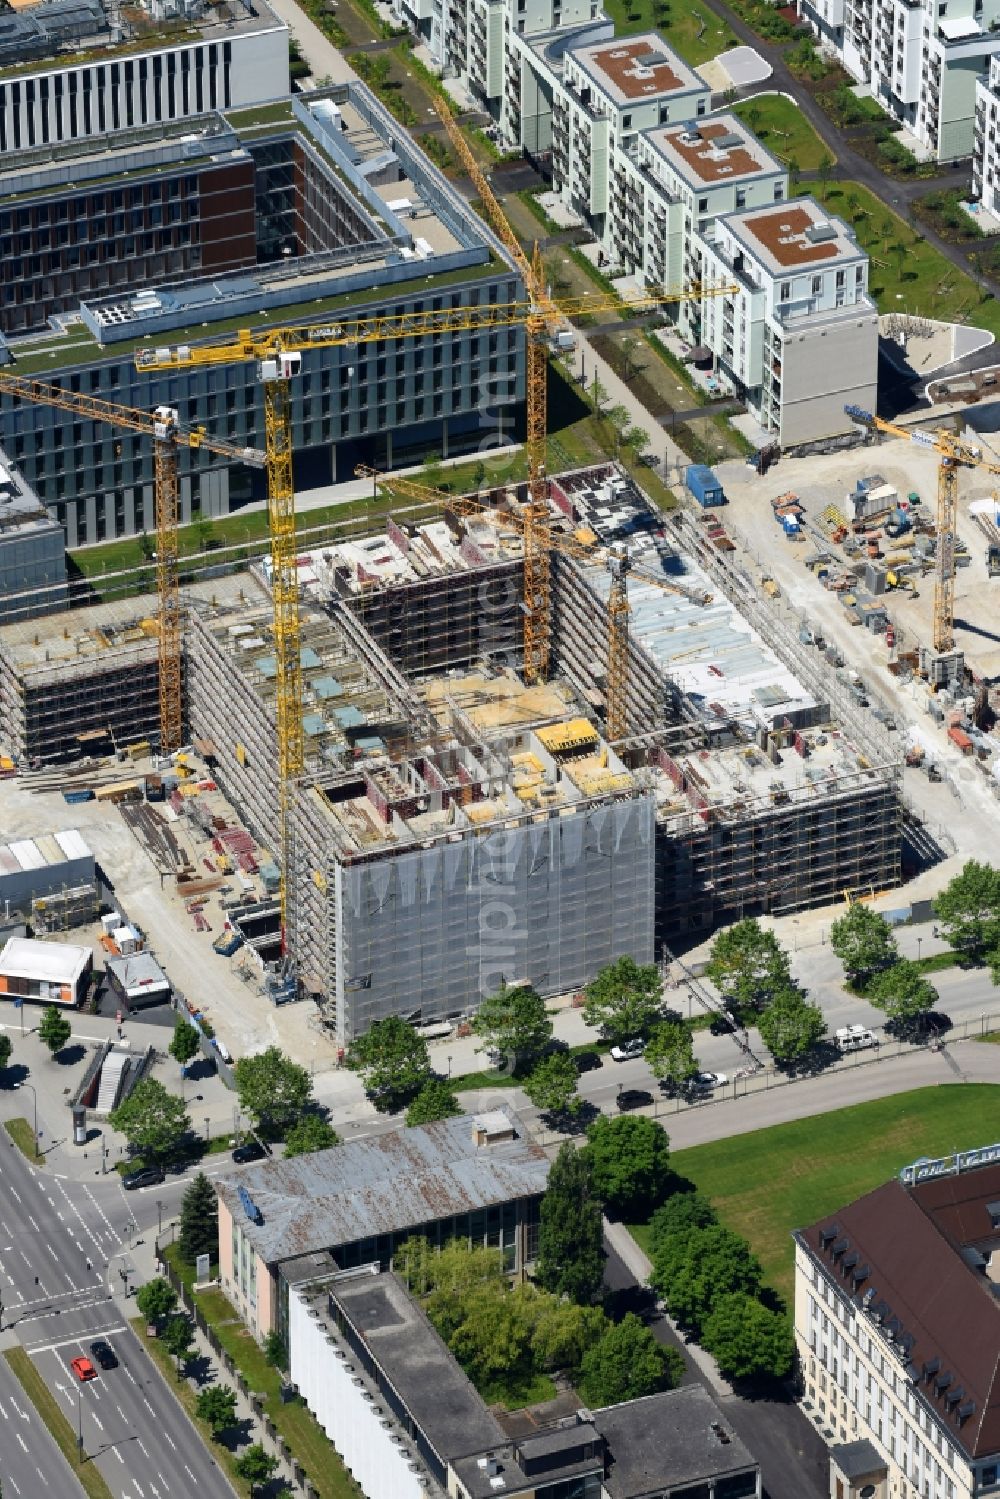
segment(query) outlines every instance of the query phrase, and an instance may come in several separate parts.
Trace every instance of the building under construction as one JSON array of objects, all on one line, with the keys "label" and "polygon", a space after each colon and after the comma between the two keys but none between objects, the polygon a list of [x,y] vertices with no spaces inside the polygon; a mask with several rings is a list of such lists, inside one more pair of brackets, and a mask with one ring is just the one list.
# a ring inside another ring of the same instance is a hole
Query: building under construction
[{"label": "building under construction", "polygon": [[[631,561],[627,733],[612,746],[606,740],[608,570],[603,561],[552,555],[552,672],[547,683],[523,682],[523,545],[516,494],[488,514],[418,522],[402,507],[377,535],[354,537],[299,557],[306,769],[293,801],[293,863],[288,872],[288,932],[299,975],[342,1041],[392,1012],[428,1021],[461,1016],[503,981],[526,979],[548,994],[575,990],[619,954],[650,962],[664,946],[749,914],[790,911],[838,898],[845,889],[891,886],[899,879],[898,776],[890,740],[784,623],[772,602],[758,599],[693,519],[664,520],[617,470],[607,467],[554,481],[552,528],[569,540],[623,548]],[[262,844],[279,848],[274,641],[265,563],[248,574],[190,590],[185,638],[186,730],[212,753],[217,778]],[[25,737],[16,699],[44,668],[46,713],[31,716],[30,752],[45,757],[95,726],[92,684],[105,666],[123,673],[110,690],[129,701],[128,735],[151,738],[156,722],[156,644],[150,599],[34,622],[32,643],[0,629],[0,678],[6,725]]]}]

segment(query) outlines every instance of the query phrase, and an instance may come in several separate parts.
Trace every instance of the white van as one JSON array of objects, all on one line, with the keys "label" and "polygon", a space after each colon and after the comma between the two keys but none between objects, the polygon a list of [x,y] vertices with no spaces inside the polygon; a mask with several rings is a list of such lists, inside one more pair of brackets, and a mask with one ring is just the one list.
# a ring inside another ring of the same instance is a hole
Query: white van
[{"label": "white van", "polygon": [[856,1023],[856,1025],[840,1028],[835,1033],[836,1044],[842,1052],[852,1052],[879,1046],[878,1040],[872,1031]]}]

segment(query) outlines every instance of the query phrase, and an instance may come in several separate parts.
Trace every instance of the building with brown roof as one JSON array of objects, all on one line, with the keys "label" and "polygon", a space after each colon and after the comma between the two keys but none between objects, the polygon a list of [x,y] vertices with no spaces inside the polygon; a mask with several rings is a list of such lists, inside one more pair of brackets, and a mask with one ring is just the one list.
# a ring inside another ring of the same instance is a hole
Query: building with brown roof
[{"label": "building with brown roof", "polygon": [[921,1161],[881,1187],[796,1234],[795,1330],[805,1382],[804,1408],[830,1444],[836,1499],[897,1495],[901,1499],[966,1499],[1000,1492],[1000,1145],[935,1161]]}]

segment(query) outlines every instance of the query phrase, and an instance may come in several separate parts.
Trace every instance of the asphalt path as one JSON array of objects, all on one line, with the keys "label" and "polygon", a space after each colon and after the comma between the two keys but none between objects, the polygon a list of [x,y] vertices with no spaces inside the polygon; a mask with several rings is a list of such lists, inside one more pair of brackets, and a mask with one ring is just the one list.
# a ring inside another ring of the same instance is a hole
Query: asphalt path
[{"label": "asphalt path", "polygon": [[[170,1499],[178,1493],[197,1494],[200,1499],[233,1499],[233,1490],[171,1391],[127,1324],[135,1308],[124,1289],[134,1290],[131,1251],[155,1232],[165,1195],[172,1211],[186,1182],[179,1178],[147,1191],[126,1194],[117,1175],[96,1178],[94,1182],[65,1179],[49,1168],[34,1168],[13,1145],[0,1149],[0,1291],[3,1299],[3,1328],[16,1336],[61,1404],[75,1432],[82,1430],[84,1451],[101,1472],[117,1499]],[[90,1356],[90,1343],[100,1337],[112,1344],[120,1365],[81,1386],[69,1366],[74,1356]]]},{"label": "asphalt path", "polygon": [[9,1499],[32,1499],[43,1495],[48,1499],[80,1499],[84,1492],[65,1459],[32,1407],[19,1382],[4,1358],[0,1357],[0,1422],[2,1426],[2,1478],[4,1495]]}]

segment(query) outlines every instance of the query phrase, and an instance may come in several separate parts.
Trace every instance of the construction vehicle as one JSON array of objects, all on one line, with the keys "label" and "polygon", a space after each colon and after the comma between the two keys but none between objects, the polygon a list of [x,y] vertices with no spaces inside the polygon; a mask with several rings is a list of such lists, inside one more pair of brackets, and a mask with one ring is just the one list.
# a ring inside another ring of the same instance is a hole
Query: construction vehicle
[{"label": "construction vehicle", "polygon": [[292,454],[290,383],[301,371],[302,351],[496,328],[524,324],[528,334],[527,441],[529,499],[524,544],[525,677],[529,682],[545,679],[550,647],[550,579],[545,534],[547,516],[545,468],[547,362],[550,340],[571,315],[621,310],[623,305],[650,308],[677,301],[736,293],[737,287],[728,283],[651,291],[628,301],[602,293],[556,304],[546,293],[539,249],[530,263],[444,102],[434,100],[454,146],[475,184],[488,218],[513,259],[526,288],[528,301],[365,317],[331,324],[242,329],[217,343],[137,349],[135,368],[147,373],[255,360],[264,395],[265,437],[276,669],[276,712],[279,759],[280,897],[283,953],[295,952],[287,892],[287,872],[291,865],[291,787],[305,768]]},{"label": "construction vehicle", "polygon": [[893,569],[887,569],[885,580],[887,590],[900,590],[910,592],[914,598],[918,596],[915,584],[910,577]]},{"label": "construction vehicle", "polygon": [[123,430],[154,438],[155,464],[156,561],[158,601],[158,666],[161,753],[166,754],[182,745],[181,615],[178,570],[178,502],[177,451],[181,444],[193,450],[203,448],[215,454],[260,468],[264,467],[265,453],[212,436],[203,428],[181,424],[176,409],[163,405],[148,413],[0,370],[0,393],[7,393],[17,400],[46,405]]},{"label": "construction vehicle", "polygon": [[[627,577],[630,572],[638,579],[670,593],[686,597],[699,606],[707,606],[714,595],[689,588],[643,567],[636,567],[626,549],[602,547],[593,542],[581,541],[578,534],[571,536],[546,524],[542,531],[545,547],[584,563],[605,563],[611,575],[611,585],[606,608],[608,627],[605,733],[611,742],[622,739],[627,731],[628,648],[628,616]],[[461,515],[488,513],[496,507],[476,496],[456,496],[404,479],[398,479],[363,465],[355,469],[356,476],[382,483],[395,492],[439,505]],[[525,537],[527,526],[524,506],[521,510],[503,509],[503,518]]]},{"label": "construction vehicle", "polygon": [[899,426],[853,405],[845,405],[845,413],[866,429],[908,439],[939,454],[937,509],[937,554],[933,619],[933,649],[940,655],[954,650],[954,613],[958,472],[961,467],[981,468],[992,474],[1000,474],[1000,464],[988,462],[977,447],[943,429],[931,432]]}]

